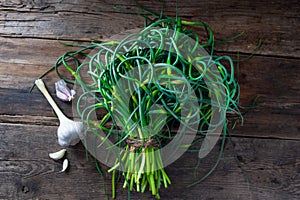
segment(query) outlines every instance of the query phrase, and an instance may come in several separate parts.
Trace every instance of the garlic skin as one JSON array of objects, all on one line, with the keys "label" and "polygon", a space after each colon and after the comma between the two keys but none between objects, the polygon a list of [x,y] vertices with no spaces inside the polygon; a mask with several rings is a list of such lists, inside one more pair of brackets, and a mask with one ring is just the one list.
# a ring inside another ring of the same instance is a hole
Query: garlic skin
[{"label": "garlic skin", "polygon": [[72,89],[70,90],[67,86],[65,81],[62,79],[58,81],[55,84],[56,96],[60,99],[64,101],[70,101],[75,97],[73,96],[77,93]]},{"label": "garlic skin", "polygon": [[76,122],[67,118],[65,118],[59,123],[63,124],[58,127],[57,134],[58,138],[58,142],[60,146],[66,147],[70,145],[76,145],[80,140],[81,133],[83,129],[83,125],[82,122]]},{"label": "garlic skin", "polygon": [[63,163],[63,167],[61,171],[59,172],[65,172],[67,170],[69,163],[68,159],[64,159]]},{"label": "garlic skin", "polygon": [[66,149],[62,149],[62,150],[52,153],[49,153],[49,157],[54,160],[58,160],[64,157],[65,153],[66,153]]},{"label": "garlic skin", "polygon": [[48,92],[46,88],[42,79],[37,79],[35,82],[36,85],[42,93],[46,98],[54,110],[60,122],[60,124],[57,131],[58,141],[59,145],[66,147],[70,145],[74,145],[78,143],[82,137],[83,136],[82,131],[83,133],[83,124],[82,122],[78,122],[71,120],[64,115]]}]

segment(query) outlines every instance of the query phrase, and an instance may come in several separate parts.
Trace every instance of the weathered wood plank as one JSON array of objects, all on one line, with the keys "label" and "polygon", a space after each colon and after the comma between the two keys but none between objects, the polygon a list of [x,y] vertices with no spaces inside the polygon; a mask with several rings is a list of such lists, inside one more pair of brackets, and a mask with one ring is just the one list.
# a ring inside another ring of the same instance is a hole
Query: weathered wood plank
[{"label": "weathered wood plank", "polygon": [[[226,0],[222,1],[202,1],[188,0],[179,2],[179,16],[188,20],[203,20],[212,26],[217,40],[225,39],[243,31],[244,35],[240,39],[217,46],[218,53],[235,52],[251,53],[260,38],[264,44],[256,56],[245,62],[241,62],[237,73],[241,87],[241,105],[248,105],[253,98],[258,95],[260,108],[247,110],[244,126],[239,126],[233,131],[235,149],[237,156],[250,180],[251,191],[249,191],[245,178],[234,159],[233,147],[227,142],[224,154],[216,171],[203,182],[193,188],[186,188],[186,186],[204,175],[213,165],[218,153],[219,143],[214,149],[201,163],[197,171],[197,178],[194,178],[194,169],[197,163],[197,154],[187,153],[166,169],[173,183],[169,188],[160,190],[162,199],[270,199],[278,200],[285,199],[300,199],[300,150],[299,135],[300,103],[299,99],[300,73],[299,63],[300,51],[300,20],[299,16],[300,6],[297,0],[251,1]],[[68,148],[68,157],[71,164],[67,173],[57,173],[61,168],[61,162],[55,162],[48,158],[48,153],[61,148],[57,144],[56,134],[58,122],[53,111],[40,92],[35,89],[31,95],[27,91],[33,81],[49,67],[53,65],[58,56],[71,48],[59,44],[60,40],[80,41],[85,42],[96,39],[106,38],[125,30],[143,26],[142,18],[113,8],[117,6],[133,11],[137,6],[131,1],[104,1],[82,0],[74,1],[68,0],[59,2],[47,1],[0,1],[0,199],[104,199],[103,181],[96,170],[93,158],[86,159],[84,147],[80,144],[74,147]],[[45,80],[49,90],[64,112],[72,118],[71,105],[57,100],[54,94],[54,82],[58,79],[52,72]],[[157,1],[138,1],[146,7],[160,13],[161,3]],[[167,0],[165,14],[175,16],[175,1]],[[125,199],[128,195],[119,182],[117,188],[117,199]],[[132,193],[131,199],[153,199],[149,193],[142,194]],[[110,197],[110,174],[104,173]],[[199,34],[204,32],[199,29],[195,29]],[[101,166],[105,173],[108,167]]]},{"label": "weathered wood plank", "polygon": [[[0,37],[0,60],[1,68],[0,66],[1,87],[7,87],[12,86],[13,88],[23,86],[21,88],[30,87],[33,81],[40,75],[46,71],[55,64],[56,60],[67,51],[76,49],[60,44],[60,41],[56,40],[29,39],[25,38],[15,38],[13,39]],[[61,67],[62,73],[67,74]],[[20,80],[26,80],[26,82],[20,82]],[[55,74],[51,73],[50,76]]]},{"label": "weathered wood plank", "polygon": [[[233,157],[232,146],[228,142],[219,166],[213,174],[203,182],[191,188],[185,187],[196,180],[193,175],[197,160],[197,154],[187,153],[166,169],[173,183],[169,188],[160,190],[162,199],[221,199],[250,199],[251,195],[255,199],[298,199],[300,195],[299,191],[300,185],[299,171],[300,167],[299,163],[300,157],[299,141],[267,139],[233,138],[236,153],[250,180],[251,191],[248,191],[248,187],[244,177]],[[0,199],[97,199],[104,199],[103,182],[97,172],[92,157],[87,161],[85,157],[85,150],[81,144],[68,149],[68,157],[71,165],[67,173],[57,173],[61,168],[61,162],[56,162],[48,158],[48,153],[61,148],[56,144],[55,127],[24,125],[0,124]],[[202,160],[197,173],[198,178],[212,167],[217,156],[219,145],[209,155]],[[149,193],[140,194],[132,192],[131,199],[153,199]],[[117,188],[117,199],[126,199],[126,190],[122,189],[120,181]],[[102,166],[106,179],[107,189],[110,196],[110,176],[105,172],[107,168]]]},{"label": "weathered wood plank", "polygon": [[[251,100],[259,95],[259,100],[260,108],[253,110],[248,110],[249,114],[245,115],[245,125],[234,131],[234,134],[240,135],[264,137],[295,138],[299,138],[299,126],[297,122],[300,112],[299,90],[300,80],[300,68],[298,67],[299,59],[291,59],[261,56],[256,56],[248,60],[240,63],[236,75],[241,86],[241,105],[245,106],[250,104]],[[0,70],[0,104],[5,106],[0,106],[0,121],[8,123],[25,123],[51,125],[57,125],[58,121],[55,119],[55,115],[43,96],[35,89],[32,94],[27,93],[29,88],[37,77],[49,68],[63,52],[71,49],[60,44],[56,41],[36,39],[20,39],[18,38],[6,40],[0,37],[0,41],[4,44],[0,51],[0,61],[1,65]],[[59,101],[54,94],[54,82],[58,80],[54,72],[45,78],[45,82],[56,101],[68,117],[72,117],[72,113],[70,104]],[[43,120],[39,121],[38,116],[44,116]],[[62,73],[67,74],[64,69]],[[36,48],[36,52],[31,50]],[[236,55],[230,54],[234,58]]]},{"label": "weathered wood plank", "polygon": [[[233,132],[234,135],[256,137],[272,137],[294,139],[300,139],[299,132],[300,128],[298,120],[299,118],[299,102],[292,103],[288,102],[281,103],[281,107],[277,105],[279,102],[272,103],[273,97],[267,98],[266,97],[260,101],[262,105],[258,108],[254,109],[249,109],[244,117],[245,121],[243,126],[238,126]],[[7,123],[18,123],[39,124],[57,126],[58,124],[58,120],[54,112],[46,100],[39,91],[34,91],[31,95],[27,90],[9,89],[0,89],[0,101],[1,105],[6,105],[0,107],[0,122]],[[49,90],[63,112],[69,117],[73,117],[71,104],[63,102],[57,99],[53,93],[53,88]],[[251,95],[255,97],[255,94]]]},{"label": "weathered wood plank", "polygon": [[257,96],[258,100],[257,103],[258,107],[254,109],[248,109],[242,110],[248,113],[244,116],[245,122],[243,126],[238,126],[234,133],[237,134],[246,136],[267,137],[280,137],[284,135],[288,138],[298,138],[300,129],[299,123],[300,115],[300,92],[299,88],[300,84],[300,68],[298,67],[299,59],[289,59],[266,57],[254,57],[249,60],[240,63],[236,74],[241,88],[240,105],[249,105],[253,98]]},{"label": "weathered wood plank", "polygon": [[299,99],[298,97],[300,94],[299,88],[300,84],[300,76],[299,59],[288,59],[271,57],[257,56],[245,61],[239,63],[239,69],[236,69],[236,76],[241,86],[241,98],[242,102],[247,102],[255,93],[261,100],[265,106],[270,107],[273,105],[278,108],[283,108],[288,107],[285,103],[299,103]]},{"label": "weathered wood plank", "polygon": [[[28,90],[8,89],[4,89],[0,88],[0,92],[1,96],[0,99],[1,105],[0,111],[0,115],[11,115],[15,116],[15,115],[33,116],[38,117],[36,116],[47,117],[54,117],[55,114],[50,105],[42,94],[38,91],[34,91],[33,93],[29,93]],[[63,102],[56,97],[54,93],[54,88],[49,87],[49,91],[51,92],[53,97],[61,109],[67,116],[72,117],[72,107],[70,102]]]},{"label": "weathered wood plank", "polygon": [[[227,43],[218,47],[219,50],[248,52],[252,52],[260,38],[263,44],[259,54],[299,57],[300,53],[299,45],[300,45],[299,31],[300,21],[298,15],[300,8],[297,0],[290,0],[284,1],[278,0],[270,2],[266,0],[262,1],[240,1],[236,0],[216,1],[198,1],[190,0],[188,1],[179,1],[179,16],[185,19],[192,20],[202,20],[210,24],[215,32],[217,40],[222,40],[235,35],[241,32],[245,33],[243,37],[234,42]],[[127,14],[123,11],[116,9],[115,7],[127,8],[129,12],[136,10],[136,5],[131,1],[107,1],[95,2],[91,0],[85,1],[81,0],[74,3],[71,1],[53,2],[35,1],[4,1],[0,3],[0,36],[11,37],[21,37],[62,39],[81,40],[92,40],[111,37],[110,36],[125,30],[143,26],[143,22],[142,18],[135,15]],[[161,4],[155,1],[139,1],[142,6],[160,12]],[[175,16],[175,2],[170,0],[166,2],[166,15]]]}]

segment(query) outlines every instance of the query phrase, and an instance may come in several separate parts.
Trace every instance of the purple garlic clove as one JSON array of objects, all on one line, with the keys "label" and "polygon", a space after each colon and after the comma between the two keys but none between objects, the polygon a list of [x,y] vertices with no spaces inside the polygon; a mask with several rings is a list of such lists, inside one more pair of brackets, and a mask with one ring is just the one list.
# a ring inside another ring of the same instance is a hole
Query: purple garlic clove
[{"label": "purple garlic clove", "polygon": [[71,90],[67,87],[66,82],[62,79],[60,80],[55,83],[56,95],[58,98],[64,101],[71,101],[73,99],[76,92],[75,91],[71,89]]}]

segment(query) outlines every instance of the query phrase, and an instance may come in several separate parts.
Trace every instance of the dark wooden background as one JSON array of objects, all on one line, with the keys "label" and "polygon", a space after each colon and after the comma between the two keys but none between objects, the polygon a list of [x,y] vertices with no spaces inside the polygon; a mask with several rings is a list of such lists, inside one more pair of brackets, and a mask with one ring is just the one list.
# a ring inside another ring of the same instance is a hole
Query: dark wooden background
[{"label": "dark wooden background", "polygon": [[[161,199],[270,199],[274,200],[291,199],[300,199],[300,71],[299,63],[300,59],[300,8],[298,0],[213,0],[209,1],[183,0],[179,3],[179,16],[188,20],[202,20],[211,25],[215,33],[216,40],[222,40],[242,32],[243,36],[236,40],[217,47],[219,54],[230,55],[235,59],[236,52],[240,52],[242,58],[250,54],[261,39],[263,45],[251,60],[240,63],[240,72],[236,74],[241,85],[241,105],[248,105],[255,96],[259,96],[260,107],[249,111],[245,116],[245,123],[233,131],[233,141],[237,157],[246,173],[242,172],[234,158],[233,146],[227,141],[222,159],[215,172],[203,182],[192,188],[185,187],[199,178],[212,167],[217,156],[219,146],[215,147],[214,151],[202,161],[195,177],[194,171],[197,161],[197,154],[186,154],[166,169],[173,183],[169,188],[161,190]],[[39,91],[35,90],[29,95],[28,89],[36,78],[53,64],[60,55],[71,48],[59,44],[59,41],[82,42],[107,38],[122,31],[143,26],[143,19],[135,15],[127,14],[115,8],[115,6],[133,10],[136,6],[131,1],[61,0],[0,0],[0,199],[105,199],[103,181],[97,171],[92,157],[86,160],[84,147],[80,144],[67,150],[70,163],[70,167],[67,173],[57,173],[61,168],[61,162],[54,162],[48,158],[48,153],[60,149],[57,143],[56,133],[58,121],[53,111]],[[160,12],[160,3],[156,1],[139,1],[144,7]],[[54,91],[53,84],[58,78],[52,72],[45,80],[52,95]],[[167,1],[165,14],[174,16],[175,8],[175,1]],[[127,191],[122,189],[121,182],[117,187],[117,199],[127,199]],[[139,194],[132,192],[131,199],[152,199],[151,193]],[[66,114],[71,118],[71,104],[57,102]],[[105,173],[108,195],[110,195],[110,174]],[[249,177],[250,190],[245,179],[245,174]],[[104,173],[106,168],[102,166]]]}]

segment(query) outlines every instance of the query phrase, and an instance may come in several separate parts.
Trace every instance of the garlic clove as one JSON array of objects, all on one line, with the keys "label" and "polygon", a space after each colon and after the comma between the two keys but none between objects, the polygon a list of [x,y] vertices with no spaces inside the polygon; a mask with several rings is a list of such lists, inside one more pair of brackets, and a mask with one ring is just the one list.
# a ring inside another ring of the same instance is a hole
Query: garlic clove
[{"label": "garlic clove", "polygon": [[63,167],[61,171],[59,172],[65,172],[67,170],[69,163],[68,159],[64,159],[63,163]]},{"label": "garlic clove", "polygon": [[75,94],[76,96],[76,91],[72,89],[69,91],[71,92],[71,96],[69,97],[69,101],[72,101],[70,100],[74,99]]},{"label": "garlic clove", "polygon": [[56,95],[58,98],[64,101],[70,101],[75,97],[73,96],[77,93],[73,90],[70,90],[67,86],[65,81],[62,79],[60,80],[55,83]]},{"label": "garlic clove", "polygon": [[64,157],[65,153],[66,153],[66,149],[62,149],[62,150],[52,153],[49,153],[49,157],[53,159],[54,160],[58,160]]}]

